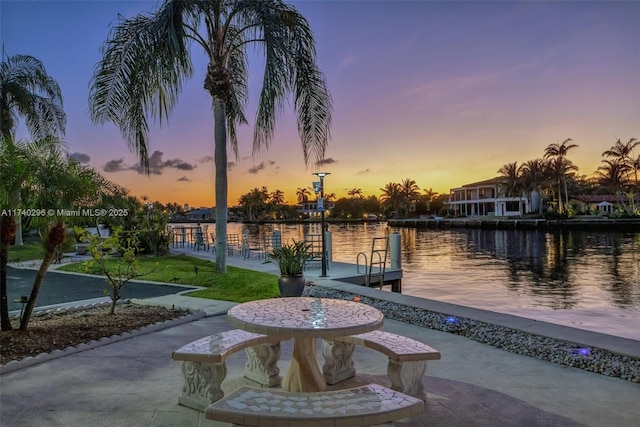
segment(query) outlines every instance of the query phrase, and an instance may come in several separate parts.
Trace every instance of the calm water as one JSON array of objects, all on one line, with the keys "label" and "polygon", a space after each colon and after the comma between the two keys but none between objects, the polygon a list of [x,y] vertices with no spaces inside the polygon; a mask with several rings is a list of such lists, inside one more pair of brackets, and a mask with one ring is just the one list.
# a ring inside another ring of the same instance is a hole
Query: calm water
[{"label": "calm water", "polygon": [[[571,231],[555,233],[539,231],[461,229],[437,230],[401,229],[397,229],[402,238],[403,293],[424,298],[517,315],[640,340],[640,233],[619,233],[595,231]],[[389,230],[385,224],[365,224],[361,225],[331,225],[334,260],[355,263],[358,252],[369,252],[373,237],[383,237]],[[267,225],[250,227],[250,233],[267,233],[276,227],[282,231],[283,241],[291,239],[301,240],[305,233],[318,233],[320,229],[317,225]],[[246,225],[229,223],[229,232],[239,233]]]}]

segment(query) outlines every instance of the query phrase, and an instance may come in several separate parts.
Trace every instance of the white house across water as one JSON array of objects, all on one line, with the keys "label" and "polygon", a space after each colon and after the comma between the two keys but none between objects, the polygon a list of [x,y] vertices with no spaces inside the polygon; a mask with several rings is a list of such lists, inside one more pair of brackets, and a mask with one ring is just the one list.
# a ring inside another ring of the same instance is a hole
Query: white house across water
[{"label": "white house across water", "polygon": [[[528,198],[524,196],[514,197],[505,197],[501,195],[500,187],[501,181],[500,177],[464,185],[460,187],[451,189],[448,206],[453,212],[454,216],[521,216],[531,211]],[[539,205],[539,197],[536,193],[532,193],[533,206]]]}]

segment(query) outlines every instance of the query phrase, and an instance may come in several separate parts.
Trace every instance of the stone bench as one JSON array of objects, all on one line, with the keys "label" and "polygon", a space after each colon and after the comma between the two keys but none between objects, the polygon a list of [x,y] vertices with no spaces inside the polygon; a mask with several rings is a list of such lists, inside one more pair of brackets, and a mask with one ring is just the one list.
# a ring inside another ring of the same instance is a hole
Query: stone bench
[{"label": "stone bench", "polygon": [[271,387],[281,384],[280,372],[277,363],[280,356],[280,338],[248,332],[243,330],[235,329],[208,336],[190,343],[173,352],[172,359],[178,361],[182,361],[182,371],[184,378],[184,384],[179,400],[179,404],[201,411],[205,410],[208,405],[220,399],[224,396],[221,386],[227,374],[226,360],[229,355],[244,349],[248,358],[245,368],[244,376],[263,385]]},{"label": "stone bench", "polygon": [[370,384],[352,389],[312,393],[292,393],[277,389],[260,389],[246,386],[242,386],[224,398],[208,406],[205,412],[206,418],[242,426],[261,426],[318,427],[327,425],[336,426],[366,426],[386,423],[399,419],[416,416],[424,410],[424,401],[376,384]]},{"label": "stone bench", "polygon": [[338,337],[333,341],[325,340],[322,349],[325,362],[323,369],[324,380],[329,384],[334,384],[355,376],[355,370],[352,359],[352,355],[355,345],[367,347],[387,355],[389,359],[387,373],[392,385],[392,389],[414,397],[426,401],[426,395],[422,382],[422,378],[426,370],[427,360],[437,360],[441,358],[441,354],[436,350],[421,342],[410,338],[387,332],[377,330],[357,335]]}]

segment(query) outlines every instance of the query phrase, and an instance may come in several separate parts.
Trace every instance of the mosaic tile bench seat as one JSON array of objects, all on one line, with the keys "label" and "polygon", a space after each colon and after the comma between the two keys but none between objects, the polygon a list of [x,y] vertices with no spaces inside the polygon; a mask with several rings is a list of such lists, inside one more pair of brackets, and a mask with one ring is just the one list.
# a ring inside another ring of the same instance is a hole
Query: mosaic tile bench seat
[{"label": "mosaic tile bench seat", "polygon": [[376,425],[418,415],[425,409],[423,401],[376,384],[371,384],[351,389],[312,393],[292,393],[277,389],[262,389],[246,386],[242,386],[224,398],[208,406],[205,412],[206,419],[228,422],[238,426],[281,427],[320,427],[324,426],[347,427]]},{"label": "mosaic tile bench seat", "polygon": [[178,361],[182,361],[182,371],[184,378],[184,384],[179,400],[179,404],[201,411],[205,410],[208,405],[224,396],[221,385],[227,375],[226,358],[232,354],[244,349],[248,358],[245,368],[244,376],[259,383],[270,387],[279,385],[281,381],[280,372],[277,363],[280,356],[280,338],[253,333],[242,330],[235,329],[208,336],[190,343],[173,352],[172,359]]},{"label": "mosaic tile bench seat", "polygon": [[426,401],[426,395],[422,382],[428,360],[437,360],[441,358],[441,354],[436,350],[423,343],[413,339],[387,332],[377,330],[357,335],[339,337],[332,341],[324,341],[322,350],[325,360],[323,372],[327,384],[334,384],[355,376],[355,370],[352,359],[352,355],[355,345],[367,347],[387,355],[389,359],[387,373],[392,385],[392,389]]}]

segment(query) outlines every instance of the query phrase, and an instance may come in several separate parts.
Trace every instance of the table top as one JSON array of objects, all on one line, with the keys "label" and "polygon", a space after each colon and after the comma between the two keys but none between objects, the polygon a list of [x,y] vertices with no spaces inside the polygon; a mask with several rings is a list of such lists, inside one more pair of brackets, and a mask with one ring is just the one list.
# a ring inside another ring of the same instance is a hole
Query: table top
[{"label": "table top", "polygon": [[302,297],[289,297],[259,300],[241,304],[233,307],[227,313],[229,323],[234,326],[255,333],[293,338],[313,337],[330,339],[336,337],[358,334],[378,329],[382,326],[384,317],[381,311],[362,303],[335,299]]}]

